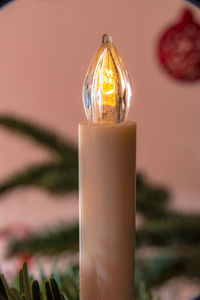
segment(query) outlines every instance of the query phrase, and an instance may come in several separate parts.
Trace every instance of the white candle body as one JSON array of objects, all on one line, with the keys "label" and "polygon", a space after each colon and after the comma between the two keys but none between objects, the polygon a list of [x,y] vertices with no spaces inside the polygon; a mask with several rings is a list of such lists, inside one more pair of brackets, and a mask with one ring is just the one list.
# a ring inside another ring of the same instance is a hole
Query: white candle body
[{"label": "white candle body", "polygon": [[127,123],[112,125],[90,124],[92,123],[84,122],[79,125],[79,169],[80,233],[80,300],[133,300],[134,294],[134,247],[135,225],[135,197],[136,189],[135,184],[136,162],[136,123]]}]

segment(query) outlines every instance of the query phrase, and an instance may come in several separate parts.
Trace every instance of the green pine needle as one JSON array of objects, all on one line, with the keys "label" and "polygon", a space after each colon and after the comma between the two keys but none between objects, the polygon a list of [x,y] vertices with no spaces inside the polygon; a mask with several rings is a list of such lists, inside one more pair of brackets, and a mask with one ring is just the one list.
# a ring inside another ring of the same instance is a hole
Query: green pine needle
[{"label": "green pine needle", "polygon": [[183,246],[187,247],[196,246],[194,247],[200,246],[200,216],[183,215],[181,214],[171,212],[171,216],[169,212],[168,217],[161,220],[150,222],[146,223],[137,230],[136,235],[136,244],[137,248],[148,246],[158,246],[167,247],[171,246],[178,247]]},{"label": "green pine needle", "polygon": [[77,190],[78,186],[78,168],[77,161],[70,160],[68,161],[52,161],[44,163],[37,165],[36,164],[23,170],[17,174],[12,176],[0,184],[0,196],[16,188],[28,186],[33,186],[37,187],[42,188],[52,193],[63,194],[68,192]]},{"label": "green pine needle", "polygon": [[51,130],[46,129],[42,126],[30,121],[31,120],[27,120],[9,115],[1,115],[0,118],[0,126],[4,127],[10,131],[14,131],[22,135],[24,135],[28,137],[39,144],[39,145],[43,146],[51,151],[52,151],[62,158],[67,158],[69,154],[72,155],[77,155],[77,151],[70,143],[65,141],[64,138],[60,137],[57,132],[56,134]]},{"label": "green pine needle", "polygon": [[[45,281],[41,291],[38,281],[34,280],[33,282],[32,279],[28,273],[27,265],[25,262],[22,268],[19,273],[19,291],[14,288],[9,286],[3,276],[1,276],[0,285],[0,299],[5,300],[57,300],[61,300],[65,299],[65,297],[61,291],[60,291],[56,282],[54,278],[52,277],[48,280]],[[77,299],[73,299],[71,300],[75,300]]]},{"label": "green pine needle", "polygon": [[78,251],[79,245],[79,229],[78,225],[74,225],[70,226],[61,226],[56,230],[55,228],[51,231],[45,232],[38,234],[33,234],[29,236],[26,240],[22,241],[17,240],[13,240],[9,246],[8,253],[9,256],[13,255],[17,255],[23,253],[38,254],[49,255],[53,255],[67,251],[71,252]]}]

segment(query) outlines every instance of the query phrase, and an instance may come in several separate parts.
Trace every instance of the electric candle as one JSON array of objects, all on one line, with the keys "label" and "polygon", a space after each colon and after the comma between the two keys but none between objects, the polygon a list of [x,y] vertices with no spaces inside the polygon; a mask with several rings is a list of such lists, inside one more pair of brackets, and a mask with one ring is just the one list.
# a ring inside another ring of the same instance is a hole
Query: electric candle
[{"label": "electric candle", "polygon": [[134,246],[135,224],[135,205],[136,141],[136,123],[126,122],[128,111],[132,97],[132,92],[129,77],[121,59],[108,35],[103,35],[102,44],[97,54],[91,64],[87,73],[83,88],[83,99],[87,120],[79,124],[79,178],[80,254],[80,300],[133,300],[134,294]]}]

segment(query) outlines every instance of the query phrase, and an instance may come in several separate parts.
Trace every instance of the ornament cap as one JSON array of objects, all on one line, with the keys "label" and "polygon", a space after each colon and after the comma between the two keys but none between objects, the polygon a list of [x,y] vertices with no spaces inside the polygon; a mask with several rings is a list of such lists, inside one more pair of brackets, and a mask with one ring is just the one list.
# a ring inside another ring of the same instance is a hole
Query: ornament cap
[{"label": "ornament cap", "polygon": [[185,22],[189,22],[193,20],[193,16],[190,10],[189,9],[185,9],[182,15],[182,21]]}]

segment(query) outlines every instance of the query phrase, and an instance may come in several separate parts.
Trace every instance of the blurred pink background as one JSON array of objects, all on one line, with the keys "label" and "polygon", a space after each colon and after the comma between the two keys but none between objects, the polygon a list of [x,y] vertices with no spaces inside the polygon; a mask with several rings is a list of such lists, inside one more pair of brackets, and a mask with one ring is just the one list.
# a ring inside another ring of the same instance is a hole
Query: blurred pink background
[{"label": "blurred pink background", "polygon": [[[128,69],[134,89],[134,99],[128,119],[138,122],[138,140],[137,163],[138,169],[147,174],[150,180],[169,186],[173,193],[173,205],[178,208],[193,211],[200,208],[200,82],[193,84],[180,83],[171,79],[161,68],[156,57],[156,49],[159,36],[169,24],[176,22],[182,11],[185,7],[191,7],[200,23],[200,10],[182,0],[152,1],[130,0],[117,1],[113,0],[78,0],[17,0],[0,10],[0,114],[7,112],[33,120],[57,130],[70,140],[77,144],[77,132],[78,122],[85,118],[81,97],[83,80],[90,61],[100,45],[102,33],[112,34],[113,40],[121,55]],[[33,226],[47,225],[57,220],[71,220],[78,217],[76,195],[68,197],[73,200],[56,202],[48,200],[54,197],[35,189],[24,189],[11,193],[5,197],[7,201],[0,202],[0,226],[18,221],[23,214],[24,221]],[[0,128],[0,180],[31,162],[37,162],[48,158],[48,153],[20,137]],[[41,211],[37,210],[36,203],[40,205]]]}]

